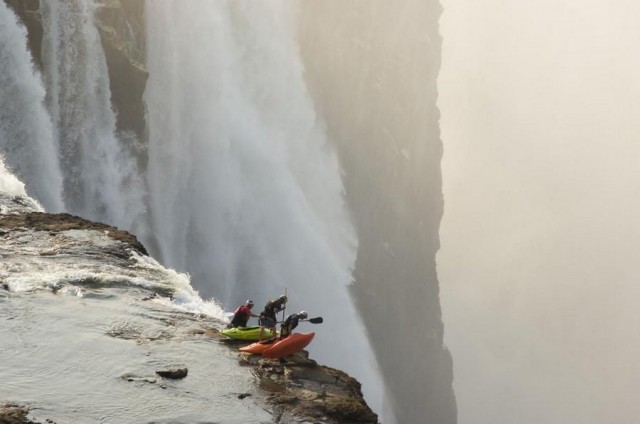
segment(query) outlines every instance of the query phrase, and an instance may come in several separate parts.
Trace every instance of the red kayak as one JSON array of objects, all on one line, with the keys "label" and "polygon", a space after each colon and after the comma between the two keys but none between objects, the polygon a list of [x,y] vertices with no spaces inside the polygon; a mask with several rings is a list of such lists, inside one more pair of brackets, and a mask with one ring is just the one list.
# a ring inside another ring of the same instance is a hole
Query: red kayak
[{"label": "red kayak", "polygon": [[266,341],[256,342],[246,346],[239,348],[240,351],[247,353],[258,354],[272,347],[272,346],[281,339],[272,339]]},{"label": "red kayak", "polygon": [[272,359],[276,359],[293,354],[303,349],[311,342],[315,335],[315,333],[294,333],[286,338],[271,344],[270,347],[262,352],[263,357]]}]

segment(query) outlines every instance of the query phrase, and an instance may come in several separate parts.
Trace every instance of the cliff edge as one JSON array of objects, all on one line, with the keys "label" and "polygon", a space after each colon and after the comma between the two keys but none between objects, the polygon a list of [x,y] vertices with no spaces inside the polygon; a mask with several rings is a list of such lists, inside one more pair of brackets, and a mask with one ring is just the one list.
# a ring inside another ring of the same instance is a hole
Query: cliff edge
[{"label": "cliff edge", "polygon": [[[251,367],[251,373],[255,378],[254,388],[248,393],[237,394],[238,399],[255,395],[257,406],[270,414],[274,423],[285,424],[317,423],[332,424],[378,424],[378,417],[365,402],[359,382],[342,371],[321,365],[308,357],[308,352],[303,351],[280,360],[265,359],[258,355],[246,356],[237,351],[238,344],[219,334],[225,324],[213,317],[186,312],[179,316],[159,319],[159,324],[171,326],[171,330],[153,331],[149,329],[153,324],[150,320],[141,325],[147,332],[126,326],[117,326],[107,331],[107,335],[117,339],[132,341],[139,345],[176,342],[181,344],[181,357],[185,362],[178,379],[203,378],[184,351],[186,340],[207,352],[212,352],[211,343],[226,345],[232,354],[237,352],[239,367]],[[31,211],[22,196],[0,196],[0,256],[9,259],[15,245],[21,244],[24,254],[47,258],[48,270],[57,260],[64,261],[75,255],[79,249],[99,264],[131,268],[131,250],[146,256],[146,249],[134,235],[111,226],[67,214],[53,214]],[[3,404],[0,400],[0,424],[18,424],[43,422],[54,423],[51,419],[30,416],[32,409],[43,415],[37,398],[24,403],[17,399],[1,399],[12,403]],[[151,294],[142,299],[141,289],[123,285],[120,289],[133,293],[134,303],[149,304],[158,297],[172,298],[172,291],[159,292],[157,286]],[[153,375],[128,373],[120,377],[127,381],[163,388],[162,380]],[[71,231],[100,232],[102,239],[85,239],[81,246],[63,234]],[[53,295],[65,292],[60,284],[39,287],[44,291],[50,290]],[[13,296],[11,284],[0,280],[0,293]],[[78,285],[76,294],[90,289],[92,283],[88,286]],[[104,243],[105,238],[116,240],[118,243]],[[110,298],[103,292],[105,288],[99,288],[100,296]],[[76,243],[75,251],[66,243]],[[40,273],[37,278],[46,279],[46,275]],[[156,374],[163,376],[156,368]],[[27,267],[20,272],[28,272]],[[216,384],[215,380],[206,384]]]}]

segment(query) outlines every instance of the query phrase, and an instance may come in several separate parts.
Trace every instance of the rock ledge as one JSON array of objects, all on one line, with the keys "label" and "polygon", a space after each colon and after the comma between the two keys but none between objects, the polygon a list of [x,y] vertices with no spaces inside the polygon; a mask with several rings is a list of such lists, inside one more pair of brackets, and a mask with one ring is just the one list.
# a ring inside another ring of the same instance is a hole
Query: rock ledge
[{"label": "rock ledge", "polygon": [[241,355],[240,360],[241,364],[254,367],[254,373],[258,380],[258,386],[267,393],[267,401],[274,409],[276,423],[377,424],[378,418],[365,402],[361,390],[361,384],[355,379],[342,371],[318,364],[313,360],[308,358],[308,352],[302,351],[283,360],[264,359],[257,355],[247,356]]},{"label": "rock ledge", "polygon": [[104,232],[111,238],[130,245],[133,249],[144,255],[148,255],[146,249],[133,234],[102,223],[90,221],[77,216],[64,213],[54,214],[39,212],[32,212],[28,213],[15,215],[0,215],[0,235],[5,230],[10,230],[31,229],[37,231],[46,231],[53,233],[70,230],[95,230]]}]

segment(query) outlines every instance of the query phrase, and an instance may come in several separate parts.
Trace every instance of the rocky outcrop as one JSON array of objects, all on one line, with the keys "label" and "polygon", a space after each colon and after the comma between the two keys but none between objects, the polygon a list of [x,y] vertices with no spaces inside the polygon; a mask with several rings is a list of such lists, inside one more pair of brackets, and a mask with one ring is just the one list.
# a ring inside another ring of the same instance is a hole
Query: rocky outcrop
[{"label": "rocky outcrop", "polygon": [[342,371],[328,367],[319,365],[308,357],[308,352],[303,351],[280,360],[263,359],[260,355],[240,355],[240,364],[254,367],[254,372],[258,379],[258,385],[267,392],[267,401],[273,408],[276,423],[296,423],[303,422],[349,424],[378,424],[378,417],[368,406],[364,400],[359,382]]},{"label": "rocky outcrop", "polygon": [[31,212],[31,213],[11,215],[0,215],[0,235],[10,231],[18,231],[28,229],[38,231],[46,231],[53,235],[60,232],[70,230],[96,230],[105,233],[111,238],[125,243],[129,245],[135,250],[142,254],[147,255],[145,247],[139,242],[135,236],[127,232],[105,224],[91,221],[65,213],[57,214],[53,214],[38,212]]},{"label": "rocky outcrop", "polygon": [[280,361],[263,359],[258,355],[241,358],[241,362],[253,366],[261,387],[269,393],[267,400],[274,408],[277,423],[299,422],[301,418],[306,422],[352,424],[378,424],[378,417],[368,406],[364,400],[359,382],[342,371],[319,365],[309,357],[305,350]]}]

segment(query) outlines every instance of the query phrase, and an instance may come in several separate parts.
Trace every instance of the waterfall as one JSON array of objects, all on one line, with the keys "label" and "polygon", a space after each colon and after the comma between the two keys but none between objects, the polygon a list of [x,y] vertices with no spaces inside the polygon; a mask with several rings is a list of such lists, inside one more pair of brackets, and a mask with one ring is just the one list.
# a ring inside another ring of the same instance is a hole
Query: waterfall
[{"label": "waterfall", "polygon": [[[167,265],[189,272],[202,295],[214,296],[230,309],[250,297],[261,306],[269,298],[287,292],[290,298],[287,313],[306,309],[311,316],[324,315],[325,321],[310,349],[317,360],[346,370],[363,382],[363,389],[374,409],[380,405],[382,385],[360,318],[347,292],[358,244],[345,205],[339,165],[303,80],[303,71],[286,8],[282,2],[146,2],[149,78],[146,94],[150,134],[148,180],[153,235],[157,238],[158,254]],[[308,323],[301,331],[312,331]]]},{"label": "waterfall", "polygon": [[26,31],[23,26],[18,24],[17,18],[4,2],[0,2],[0,152],[4,155],[6,164],[20,180],[28,182],[27,190],[32,197],[37,198],[49,211],[59,211],[63,209],[62,192],[62,181],[56,149],[57,144],[53,134],[53,126],[44,104],[45,90],[39,75],[35,70],[26,43]]},{"label": "waterfall", "polygon": [[137,165],[135,154],[137,141],[130,135],[117,134],[115,114],[111,106],[111,96],[106,62],[94,16],[96,5],[94,1],[72,0],[51,0],[41,3],[41,9],[44,33],[42,50],[45,78],[47,85],[47,102],[59,143],[64,189],[64,200],[68,211],[91,219],[104,221],[130,230],[134,229],[144,213],[144,186]]}]

